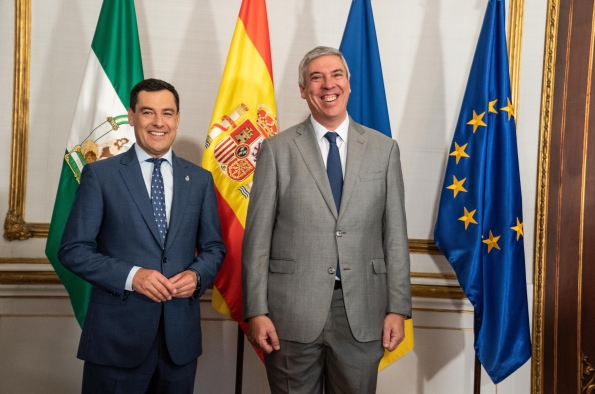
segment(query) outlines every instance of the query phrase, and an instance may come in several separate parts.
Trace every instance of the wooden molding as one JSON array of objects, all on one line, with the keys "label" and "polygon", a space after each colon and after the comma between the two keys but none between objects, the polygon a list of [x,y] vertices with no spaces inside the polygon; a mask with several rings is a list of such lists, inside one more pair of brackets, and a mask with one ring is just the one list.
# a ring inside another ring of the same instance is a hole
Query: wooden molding
[{"label": "wooden molding", "polygon": [[[0,271],[0,285],[45,285],[62,284],[56,273],[52,271]],[[412,297],[431,298],[456,299],[464,299],[466,298],[462,290],[459,286],[425,285],[418,285],[414,284],[412,287]],[[436,276],[441,274],[412,273],[412,277],[423,277],[428,278],[445,277],[450,280],[450,275]],[[29,259],[34,264],[40,264],[42,259]],[[9,260],[7,259],[1,259],[0,263],[4,263],[2,260]]]},{"label": "wooden molding", "polygon": [[49,264],[49,260],[46,258],[0,258],[0,264]]},{"label": "wooden molding", "polygon": [[0,285],[39,285],[62,284],[56,273],[52,271],[42,271],[38,272],[24,271],[5,271],[0,273]]},{"label": "wooden molding", "polygon": [[442,253],[436,245],[433,240],[427,239],[409,239],[409,249],[410,253],[415,254],[428,254],[441,255]]},{"label": "wooden molding", "polygon": [[467,299],[462,290],[459,286],[447,286],[425,285],[415,285],[415,284],[411,286],[412,290],[412,297],[431,298],[456,299]]}]

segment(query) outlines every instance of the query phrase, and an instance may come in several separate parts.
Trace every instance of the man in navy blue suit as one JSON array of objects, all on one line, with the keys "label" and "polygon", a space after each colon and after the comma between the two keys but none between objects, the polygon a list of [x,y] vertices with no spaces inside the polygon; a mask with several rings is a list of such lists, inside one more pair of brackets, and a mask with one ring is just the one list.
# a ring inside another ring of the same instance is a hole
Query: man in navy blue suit
[{"label": "man in navy blue suit", "polygon": [[77,357],[84,360],[83,393],[193,393],[197,356],[202,354],[199,298],[212,283],[225,255],[225,247],[222,241],[213,179],[210,173],[175,155],[171,149],[180,120],[179,97],[174,87],[166,82],[149,78],[136,85],[131,92],[128,119],[135,132],[136,144],[124,154],[85,165],[75,201],[64,232],[58,258],[64,266],[93,285]]}]

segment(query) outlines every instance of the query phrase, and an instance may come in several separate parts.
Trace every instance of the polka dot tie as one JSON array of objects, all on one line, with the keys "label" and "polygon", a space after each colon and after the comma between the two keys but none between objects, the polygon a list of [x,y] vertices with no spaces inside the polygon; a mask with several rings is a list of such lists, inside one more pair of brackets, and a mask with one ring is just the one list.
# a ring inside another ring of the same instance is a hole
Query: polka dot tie
[{"label": "polka dot tie", "polygon": [[151,199],[155,218],[160,238],[162,248],[164,248],[166,235],[167,235],[167,221],[165,200],[163,179],[161,171],[161,163],[167,159],[159,158],[146,159],[146,161],[153,162],[154,166],[151,183]]}]

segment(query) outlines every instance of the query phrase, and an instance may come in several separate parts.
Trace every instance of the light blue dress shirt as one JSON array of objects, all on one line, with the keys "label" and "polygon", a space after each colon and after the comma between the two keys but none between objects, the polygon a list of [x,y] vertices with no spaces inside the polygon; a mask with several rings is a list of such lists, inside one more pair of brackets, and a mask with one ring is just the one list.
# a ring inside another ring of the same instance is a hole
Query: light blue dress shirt
[{"label": "light blue dress shirt", "polygon": [[[173,177],[172,154],[171,147],[166,154],[162,156],[165,160],[161,165],[161,170],[164,186],[165,204],[167,224],[169,229],[171,208],[173,197]],[[149,199],[151,195],[151,182],[154,164],[145,160],[153,158],[149,154],[144,151],[137,143],[134,147],[141,169],[141,170]],[[134,266],[131,270],[127,278],[125,285],[125,290],[134,291],[132,287],[132,281],[135,274],[142,267]]]}]

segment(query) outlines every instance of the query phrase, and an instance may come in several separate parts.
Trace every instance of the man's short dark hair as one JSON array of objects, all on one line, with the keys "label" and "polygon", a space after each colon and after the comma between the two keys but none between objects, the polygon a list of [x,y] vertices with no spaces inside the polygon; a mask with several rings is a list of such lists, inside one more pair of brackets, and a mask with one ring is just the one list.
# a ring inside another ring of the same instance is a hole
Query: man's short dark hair
[{"label": "man's short dark hair", "polygon": [[174,96],[177,111],[179,112],[179,95],[174,86],[162,80],[150,78],[151,79],[146,79],[136,84],[133,88],[130,93],[130,109],[135,113],[136,106],[138,99],[138,94],[142,91],[155,92],[159,91],[166,90],[170,91]]}]

